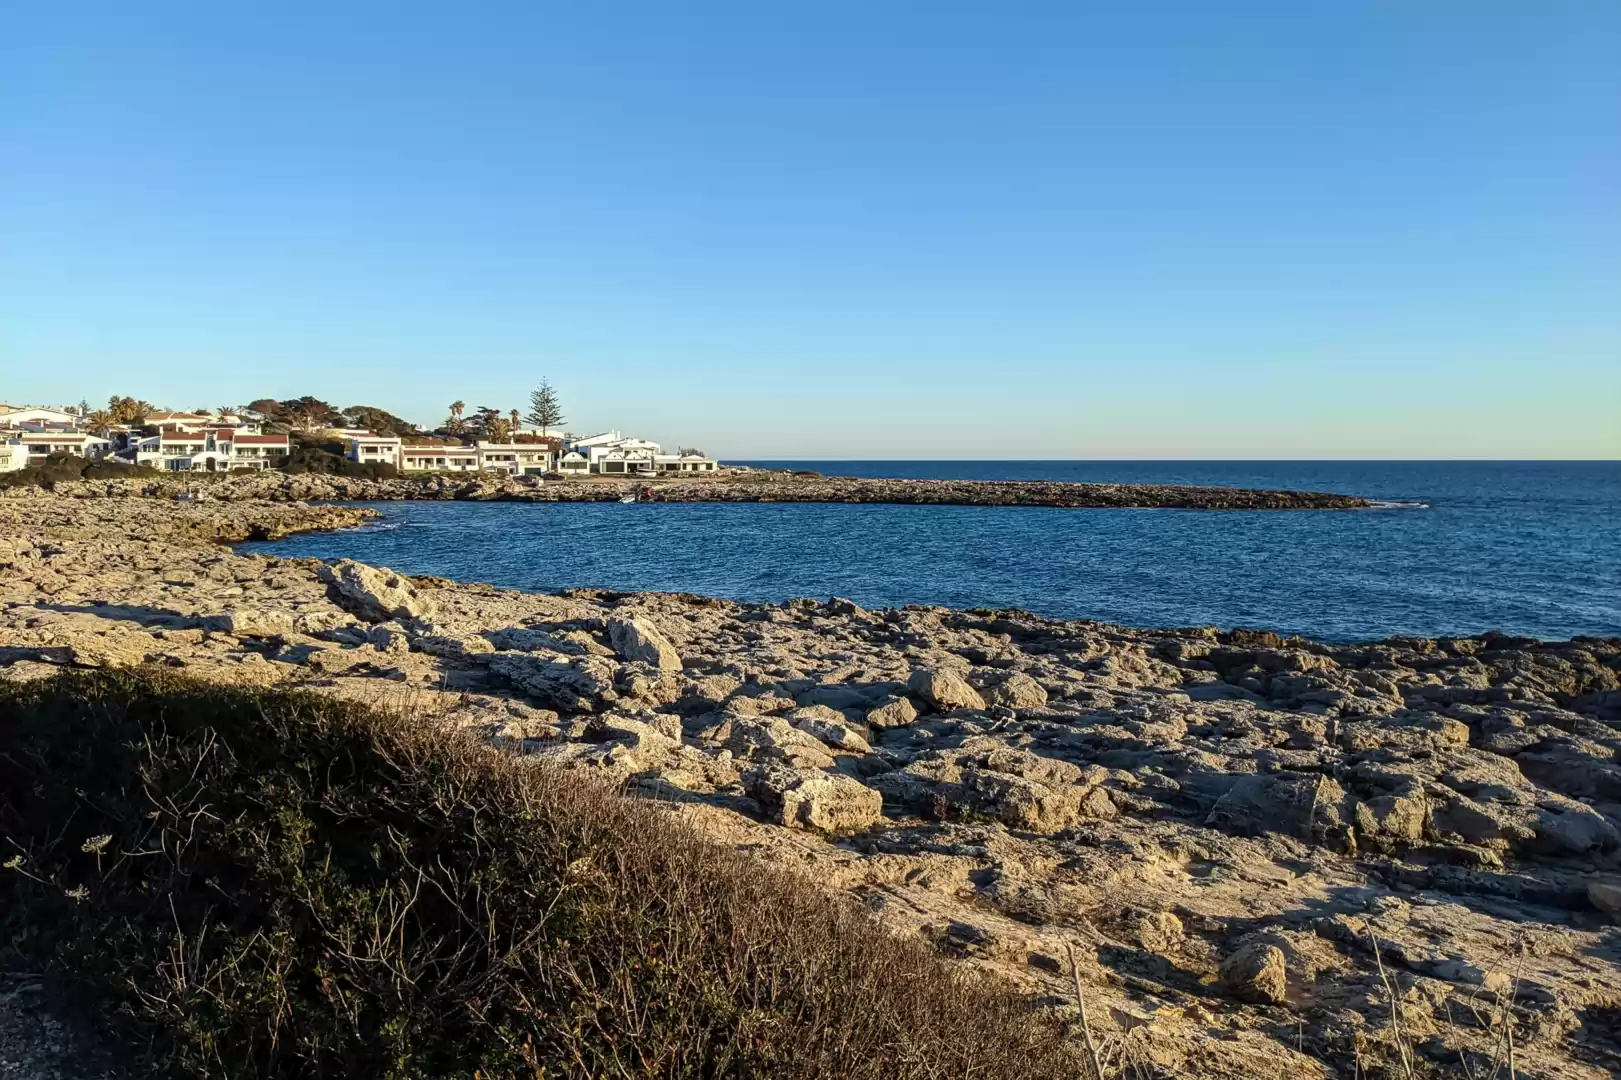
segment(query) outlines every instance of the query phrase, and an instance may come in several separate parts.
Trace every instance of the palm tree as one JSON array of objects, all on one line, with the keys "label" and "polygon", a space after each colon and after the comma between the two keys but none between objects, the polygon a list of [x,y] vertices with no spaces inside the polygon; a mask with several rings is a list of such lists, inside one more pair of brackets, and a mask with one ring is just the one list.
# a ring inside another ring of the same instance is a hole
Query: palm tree
[{"label": "palm tree", "polygon": [[449,427],[453,432],[460,433],[463,428],[463,416],[466,406],[463,400],[455,400],[449,407]]},{"label": "palm tree", "polygon": [[90,411],[84,415],[83,421],[87,429],[93,434],[105,437],[115,421],[111,413],[106,410],[99,409]]},{"label": "palm tree", "polygon": [[521,416],[518,409],[514,408],[510,411],[509,417],[511,434],[515,436],[519,432],[521,425]]}]

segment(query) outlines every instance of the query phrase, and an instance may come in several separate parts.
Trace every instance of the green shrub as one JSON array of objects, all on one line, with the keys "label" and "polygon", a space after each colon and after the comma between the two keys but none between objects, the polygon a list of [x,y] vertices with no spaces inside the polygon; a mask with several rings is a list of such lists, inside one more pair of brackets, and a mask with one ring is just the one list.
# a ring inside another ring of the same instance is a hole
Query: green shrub
[{"label": "green shrub", "polygon": [[319,445],[306,443],[292,450],[280,467],[283,471],[294,474],[316,474],[378,479],[389,479],[399,475],[396,466],[383,462],[362,463],[354,461],[340,452],[334,452]]},{"label": "green shrub", "polygon": [[49,489],[58,483],[84,479],[140,479],[157,477],[163,475],[159,470],[105,459],[97,460],[64,453],[54,453],[19,470],[0,474],[0,487],[38,486]]},{"label": "green shrub", "polygon": [[127,1047],[138,1071],[186,1076],[519,1077],[1052,1078],[1084,1075],[1059,1033],[998,985],[944,965],[920,943],[888,935],[866,913],[801,879],[706,841],[652,805],[624,798],[596,778],[534,766],[451,733],[312,694],[218,688],[151,671],[66,675],[0,690],[0,836],[11,860],[0,878],[0,919],[27,961],[70,974]]}]

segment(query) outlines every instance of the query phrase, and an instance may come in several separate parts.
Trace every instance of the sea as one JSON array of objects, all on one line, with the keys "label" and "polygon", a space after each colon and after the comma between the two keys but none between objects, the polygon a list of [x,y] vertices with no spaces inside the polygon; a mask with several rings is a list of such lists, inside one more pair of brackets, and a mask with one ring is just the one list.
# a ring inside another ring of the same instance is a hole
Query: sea
[{"label": "sea", "polygon": [[1141,627],[1247,627],[1337,641],[1500,632],[1545,639],[1621,635],[1621,462],[796,461],[740,463],[867,477],[1168,483],[1340,492],[1379,500],[1376,509],[1349,511],[1228,511],[816,504],[544,503],[413,502],[376,504],[382,520],[361,528],[241,545],[242,550],[333,559],[347,557],[408,572],[543,592],[585,586],[627,591],[687,592],[757,602],[840,596],[874,609],[920,603],[961,608],[1006,608]]}]

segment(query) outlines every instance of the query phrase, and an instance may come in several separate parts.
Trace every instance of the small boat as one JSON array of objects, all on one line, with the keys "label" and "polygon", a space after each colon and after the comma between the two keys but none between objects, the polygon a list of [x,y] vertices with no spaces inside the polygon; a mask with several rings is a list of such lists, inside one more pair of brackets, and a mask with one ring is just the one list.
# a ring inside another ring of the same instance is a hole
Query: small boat
[{"label": "small boat", "polygon": [[637,496],[633,493],[622,497],[618,501],[622,504],[632,504],[637,502]]}]

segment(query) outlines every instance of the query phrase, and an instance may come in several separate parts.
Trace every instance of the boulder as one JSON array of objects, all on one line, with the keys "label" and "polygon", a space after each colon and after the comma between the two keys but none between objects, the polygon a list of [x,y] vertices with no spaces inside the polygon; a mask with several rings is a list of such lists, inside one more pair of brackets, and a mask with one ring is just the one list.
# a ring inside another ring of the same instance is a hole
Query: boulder
[{"label": "boulder", "polygon": [[813,735],[794,726],[781,717],[732,717],[708,736],[739,758],[758,761],[778,762],[797,767],[815,769],[834,765],[834,759],[822,741]]},{"label": "boulder", "polygon": [[914,672],[908,682],[908,689],[939,711],[950,712],[959,709],[983,709],[987,706],[981,695],[959,673],[947,669],[923,668]]},{"label": "boulder", "polygon": [[1609,882],[1593,881],[1587,885],[1587,897],[1592,906],[1615,921],[1621,922],[1621,882]]},{"label": "boulder", "polygon": [[205,628],[219,631],[239,637],[277,637],[291,634],[296,631],[294,614],[285,610],[252,608],[231,610],[203,619]]},{"label": "boulder", "polygon": [[1183,941],[1185,934],[1183,922],[1173,913],[1166,910],[1142,915],[1134,924],[1134,935],[1140,947],[1148,952],[1163,953],[1174,951]]},{"label": "boulder", "polygon": [[155,643],[150,636],[134,634],[110,634],[105,636],[97,635],[86,635],[75,637],[69,645],[67,651],[70,661],[77,666],[99,668],[113,668],[134,667],[142,664]]},{"label": "boulder", "polygon": [[909,698],[902,697],[893,697],[866,712],[866,722],[870,727],[881,729],[904,727],[912,724],[917,718],[918,712]]},{"label": "boulder", "polygon": [[613,671],[606,662],[595,658],[574,660],[567,663],[554,662],[530,653],[492,653],[487,656],[489,671],[507,680],[545,706],[571,712],[596,712],[619,697],[613,688]]},{"label": "boulder", "polygon": [[392,619],[429,619],[435,611],[434,603],[406,577],[386,568],[374,568],[345,558],[335,564],[321,567],[319,578],[328,585],[333,601],[356,616],[371,622],[382,622]]},{"label": "boulder", "polygon": [[789,723],[815,737],[828,746],[847,753],[866,754],[871,752],[871,748],[863,733],[859,732],[840,712],[826,706],[814,705],[790,711],[785,718]]},{"label": "boulder", "polygon": [[1015,709],[1031,709],[1044,707],[1048,702],[1047,692],[1035,679],[1021,672],[1013,672],[1007,679],[983,691],[982,696],[987,704]]},{"label": "boulder", "polygon": [[1282,833],[1306,840],[1328,839],[1348,831],[1345,819],[1346,794],[1332,778],[1315,773],[1250,774],[1241,776],[1217,802],[1205,820],[1205,825],[1248,835],[1260,835],[1271,832]]},{"label": "boulder", "polygon": [[607,627],[610,645],[618,656],[627,661],[648,663],[663,671],[679,671],[682,667],[682,659],[673,645],[658,631],[644,621],[637,619],[616,618],[609,621]]},{"label": "boulder", "polygon": [[747,790],[760,804],[770,821],[789,827],[809,829],[827,833],[845,833],[869,828],[882,820],[882,799],[878,792],[843,774],[774,766],[766,766],[750,771],[744,779]]},{"label": "boulder", "polygon": [[1257,1004],[1275,1004],[1285,1001],[1287,990],[1287,966],[1285,954],[1277,946],[1262,942],[1253,942],[1232,953],[1220,964],[1219,977],[1229,993],[1241,1000]]}]

